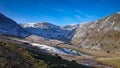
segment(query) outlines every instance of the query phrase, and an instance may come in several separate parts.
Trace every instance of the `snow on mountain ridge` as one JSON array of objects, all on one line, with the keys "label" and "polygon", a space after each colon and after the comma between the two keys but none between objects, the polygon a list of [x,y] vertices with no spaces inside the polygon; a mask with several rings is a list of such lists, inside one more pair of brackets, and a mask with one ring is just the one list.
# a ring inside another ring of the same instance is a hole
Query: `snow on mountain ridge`
[{"label": "snow on mountain ridge", "polygon": [[26,32],[28,31],[26,31],[19,25],[14,21],[4,15],[0,13],[0,34],[12,35],[17,36],[24,37],[29,35],[30,34]]},{"label": "snow on mountain ridge", "polygon": [[73,24],[62,26],[53,25],[53,24],[45,22],[37,22],[39,23],[35,22],[37,23],[31,23],[19,24],[24,28],[32,27],[35,28],[48,28],[46,27],[51,28],[57,28],[65,30],[71,30],[76,28],[81,24]]},{"label": "snow on mountain ridge", "polygon": [[21,25],[21,26],[32,34],[34,35],[41,36],[46,38],[60,40],[61,41],[65,41],[63,42],[67,41],[67,42],[71,40],[73,33],[71,33],[75,31],[74,30],[80,25],[76,24],[78,25],[74,25],[60,26],[54,25],[46,22],[42,22],[40,23],[34,23],[28,24],[30,23],[22,24]]},{"label": "snow on mountain ridge", "polygon": [[107,45],[109,45],[111,49],[110,51],[112,51],[112,47],[114,49],[116,49],[111,46],[117,46],[120,44],[117,42],[120,42],[120,15],[115,13],[116,14],[113,14],[109,16],[103,18],[99,20],[95,21],[85,24],[83,24],[83,26],[78,28],[78,30],[77,28],[73,36],[71,41],[73,45],[78,45],[82,48],[87,48],[97,50],[103,50],[102,48],[106,47],[105,51],[106,49],[107,51]]},{"label": "snow on mountain ridge", "polygon": [[49,29],[56,28],[61,28],[59,26],[55,25],[45,22],[40,22],[36,23],[30,23],[20,24],[23,28],[27,28],[31,27],[36,28],[44,28],[48,29],[51,28]]},{"label": "snow on mountain ridge", "polygon": [[77,28],[81,25],[79,24],[71,24],[69,25],[61,26],[62,29],[67,30],[72,30]]},{"label": "snow on mountain ridge", "polygon": [[120,14],[120,12],[117,12],[117,14]]},{"label": "snow on mountain ridge", "polygon": [[37,23],[28,23],[21,26],[25,27],[35,27],[33,26]]}]

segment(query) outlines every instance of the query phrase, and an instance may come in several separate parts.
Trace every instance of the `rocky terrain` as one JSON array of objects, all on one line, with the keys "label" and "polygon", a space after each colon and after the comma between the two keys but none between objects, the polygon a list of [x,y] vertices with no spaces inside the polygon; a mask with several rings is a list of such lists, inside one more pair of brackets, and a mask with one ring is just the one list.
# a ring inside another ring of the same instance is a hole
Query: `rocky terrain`
[{"label": "rocky terrain", "polygon": [[[46,23],[34,23],[22,24],[20,25],[32,34],[34,35],[31,36],[26,38],[29,40],[33,40],[32,41],[44,44],[45,43],[47,43],[49,46],[50,44],[55,45],[53,44],[54,42],[56,46],[58,44],[62,43],[66,43],[70,45],[71,44],[77,46],[79,46],[79,48],[85,48],[95,50],[101,50],[105,52],[110,52],[116,54],[120,54],[119,51],[120,51],[119,47],[120,43],[120,14],[119,12],[114,14],[113,14],[109,16],[108,16],[96,21],[90,22],[83,24],[71,25],[61,26],[57,26],[52,24]],[[35,36],[39,36],[38,38]],[[50,40],[49,41],[49,42],[46,41]],[[38,41],[39,38],[39,42]],[[108,48],[109,46],[109,50]],[[40,38],[41,37],[43,38]],[[35,40],[36,39],[38,40]],[[53,41],[50,41],[51,40]]]},{"label": "rocky terrain", "polygon": [[59,26],[44,22],[40,23],[34,23],[20,24],[24,29],[28,31],[33,35],[40,36],[51,39],[58,40],[65,42],[69,42],[69,44],[73,35],[72,33],[76,30],[74,29],[77,29],[79,25],[71,25],[63,26]]},{"label": "rocky terrain", "polygon": [[79,45],[81,49],[82,48],[87,48],[97,50],[103,50],[107,52],[113,53],[120,54],[119,51],[120,51],[119,46],[120,48],[120,14],[118,13],[111,15],[97,21],[96,21],[90,23],[84,24],[77,29],[76,32],[73,37],[71,42],[75,45]]},{"label": "rocky terrain", "polygon": [[[75,65],[79,65],[79,67],[88,67],[88,66],[92,67],[109,68],[114,68],[112,67],[118,68],[120,67],[118,63],[120,59],[119,60],[120,54],[120,14],[119,12],[103,18],[96,21],[90,22],[83,24],[69,25],[63,26],[59,26],[51,24],[46,22],[38,23],[34,23],[18,24],[14,21],[7,17],[2,14],[0,14],[0,49],[1,47],[0,56],[0,62],[3,63],[1,66],[6,66],[6,64],[8,65],[13,64],[12,67],[17,65],[16,64],[16,63],[19,64],[26,63],[22,66],[24,67],[25,66],[29,68],[30,65],[34,67],[33,68],[43,64],[44,64],[45,67],[42,68],[45,68],[50,67],[48,68],[59,67],[68,68],[72,67],[72,66],[77,68]],[[33,60],[28,61],[30,56]],[[15,58],[12,60],[6,60],[10,58]],[[17,60],[16,62],[12,62],[13,60]],[[63,60],[66,63],[62,63]],[[28,54],[23,54],[23,52],[26,53]],[[50,60],[52,59],[56,61],[54,61]],[[62,62],[57,62],[58,60]],[[17,58],[14,57],[17,56]],[[26,57],[25,59],[23,58]],[[57,63],[59,64],[54,64]],[[18,48],[18,52],[17,50]],[[19,53],[20,51],[20,55]],[[13,53],[13,57],[12,55]],[[116,60],[117,58],[117,62]],[[70,63],[70,67],[69,65]]]}]

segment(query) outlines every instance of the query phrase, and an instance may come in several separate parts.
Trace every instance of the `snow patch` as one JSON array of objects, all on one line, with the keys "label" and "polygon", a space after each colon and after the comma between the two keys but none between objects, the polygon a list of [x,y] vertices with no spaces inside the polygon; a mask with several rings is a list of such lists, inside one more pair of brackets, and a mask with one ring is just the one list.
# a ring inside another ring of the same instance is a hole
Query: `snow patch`
[{"label": "snow patch", "polygon": [[100,29],[97,30],[100,31]]},{"label": "snow patch", "polygon": [[95,21],[96,24],[98,21]]},{"label": "snow patch", "polygon": [[33,26],[37,23],[27,23],[29,24],[25,24],[24,27],[35,27]]},{"label": "snow patch", "polygon": [[120,14],[120,12],[117,12],[117,14]]},{"label": "snow patch", "polygon": [[118,27],[114,27],[114,30],[120,31],[120,28]]},{"label": "snow patch", "polygon": [[101,50],[100,44],[94,46],[92,46],[91,49],[97,50]]},{"label": "snow patch", "polygon": [[78,55],[80,54],[76,51],[70,49],[64,48],[59,48],[46,45],[43,45],[35,43],[31,43],[32,45],[37,47],[41,49],[43,49],[51,53],[54,53],[67,55]]},{"label": "snow patch", "polygon": [[111,25],[113,26],[115,24],[114,20],[113,23]]},{"label": "snow patch", "polygon": [[107,22],[110,18],[109,16],[105,21]]},{"label": "snow patch", "polygon": [[65,53],[53,47],[45,45],[43,45],[35,43],[31,43],[32,45],[40,48],[40,49],[44,49],[50,52],[58,53],[61,54],[65,54]]}]

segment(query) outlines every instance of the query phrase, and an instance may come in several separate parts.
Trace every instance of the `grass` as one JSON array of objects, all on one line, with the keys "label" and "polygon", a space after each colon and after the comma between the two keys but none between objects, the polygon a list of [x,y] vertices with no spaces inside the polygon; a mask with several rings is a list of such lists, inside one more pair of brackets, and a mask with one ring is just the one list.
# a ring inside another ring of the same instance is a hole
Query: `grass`
[{"label": "grass", "polygon": [[50,55],[40,52],[34,51],[36,50],[35,47],[30,46],[26,46],[31,44],[26,44],[24,43],[11,40],[6,37],[2,38],[0,38],[0,68],[6,68],[4,67],[9,68],[7,67],[14,68],[12,67],[19,68],[91,68],[89,67],[78,64],[77,63],[65,60],[64,60],[60,57],[57,55],[54,56]]},{"label": "grass", "polygon": [[[92,56],[99,57],[113,57],[114,55],[114,54],[103,52],[105,51],[100,50],[100,51],[89,49],[84,49],[77,47],[71,46],[67,46],[63,45],[61,46],[55,46],[58,47],[67,48],[73,50],[74,50],[81,53]],[[119,55],[118,54],[118,56],[119,56]]]},{"label": "grass", "polygon": [[112,58],[97,58],[96,61],[100,63],[105,64],[111,66],[115,68],[120,68],[120,57],[114,57]]},{"label": "grass", "polygon": [[31,56],[30,52],[29,52],[23,48],[18,47],[13,43],[9,43],[5,41],[4,42],[0,42],[0,68],[6,68],[11,67],[11,68],[13,67],[18,68],[19,67],[24,68],[35,67],[38,65],[34,64],[35,63],[35,59]]}]

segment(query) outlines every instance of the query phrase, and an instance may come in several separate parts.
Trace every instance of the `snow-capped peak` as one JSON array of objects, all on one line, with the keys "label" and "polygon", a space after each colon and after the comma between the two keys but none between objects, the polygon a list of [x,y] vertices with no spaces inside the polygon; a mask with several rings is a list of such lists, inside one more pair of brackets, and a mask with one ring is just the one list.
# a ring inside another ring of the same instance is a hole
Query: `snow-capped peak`
[{"label": "snow-capped peak", "polygon": [[117,12],[117,14],[120,14],[120,12]]},{"label": "snow-capped peak", "polygon": [[20,24],[23,28],[27,28],[31,27],[36,28],[59,28],[59,26],[55,25],[45,22],[38,22],[36,23],[30,23]]},{"label": "snow-capped peak", "polygon": [[33,26],[37,23],[29,23],[25,24],[20,24],[24,27],[35,27]]},{"label": "snow-capped peak", "polygon": [[75,29],[79,27],[79,24],[71,24],[69,25],[61,26],[61,28],[67,30],[71,30]]}]

